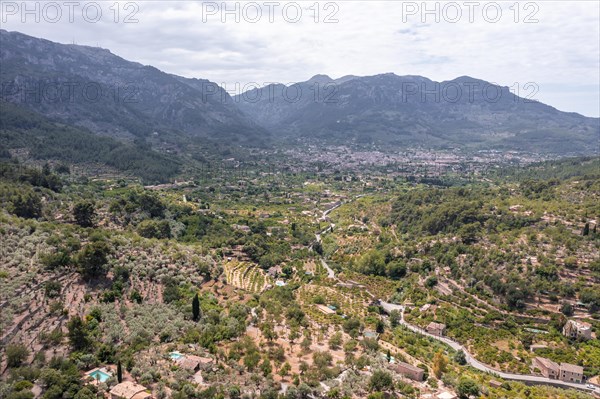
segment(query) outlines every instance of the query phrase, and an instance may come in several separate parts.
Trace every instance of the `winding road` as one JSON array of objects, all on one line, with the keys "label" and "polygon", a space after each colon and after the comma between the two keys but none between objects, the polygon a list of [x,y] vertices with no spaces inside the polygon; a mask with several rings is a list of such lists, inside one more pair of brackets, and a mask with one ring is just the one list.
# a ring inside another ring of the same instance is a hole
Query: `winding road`
[{"label": "winding road", "polygon": [[[555,386],[575,389],[589,393],[600,393],[600,388],[595,390],[588,388],[584,383],[574,383],[557,380],[535,375],[507,373],[493,368],[479,361],[461,344],[447,337],[442,337],[431,334],[424,330],[407,322],[404,318],[405,306],[394,304],[384,301],[380,301],[381,308],[388,314],[394,310],[399,311],[401,316],[400,320],[400,324],[412,332],[437,340],[449,346],[456,351],[462,350],[465,354],[466,360],[468,364],[476,369],[493,375],[506,380],[520,381],[526,384],[538,384]],[[328,278],[337,280],[343,283],[335,274],[334,270],[330,268],[326,261],[321,256],[320,260],[323,267],[327,270]],[[321,235],[331,231],[335,225],[332,222],[328,227],[315,235],[317,242],[321,242]],[[346,202],[341,202],[322,212],[322,218],[324,221],[328,214]],[[373,294],[366,290],[371,297],[376,298]],[[365,195],[359,195],[353,199],[357,199]]]},{"label": "winding road", "polygon": [[[320,220],[322,221],[326,221],[328,216],[332,211],[349,202],[363,197],[366,195],[364,194],[357,195],[349,201],[340,201],[336,203],[331,207],[323,211]],[[320,259],[322,265],[327,271],[328,278],[337,280],[343,282],[338,278],[336,278],[334,270],[329,266],[322,256]],[[331,222],[326,228],[319,232],[315,234],[315,238],[317,243],[321,243],[321,236],[326,233],[333,231],[335,224]]]},{"label": "winding road", "polygon": [[[473,355],[469,353],[465,347],[457,342],[447,337],[442,337],[431,334],[424,330],[416,326],[409,324],[404,318],[404,306],[381,301],[380,303],[383,310],[388,314],[395,309],[400,312],[401,317],[399,323],[409,330],[416,333],[439,341],[449,346],[456,351],[462,350],[465,354],[467,363],[478,370],[491,374],[503,379],[523,382],[527,384],[540,384],[557,386],[565,388],[571,388],[576,389],[590,393],[594,392],[594,389],[590,389],[584,383],[574,383],[551,379],[541,376],[522,374],[516,374],[503,372],[495,369],[475,359]],[[596,390],[599,394],[600,390]]]}]

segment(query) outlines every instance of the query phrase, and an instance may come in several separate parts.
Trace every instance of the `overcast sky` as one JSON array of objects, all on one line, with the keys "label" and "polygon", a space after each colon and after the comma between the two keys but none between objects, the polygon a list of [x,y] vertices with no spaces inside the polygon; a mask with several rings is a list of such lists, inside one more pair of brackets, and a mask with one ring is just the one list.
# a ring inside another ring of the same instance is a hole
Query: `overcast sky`
[{"label": "overcast sky", "polygon": [[[21,3],[2,0],[2,27],[58,42],[83,44],[103,47],[124,58],[153,66],[170,73],[212,80],[235,92],[235,84],[278,82],[283,83],[303,81],[316,74],[326,74],[334,78],[346,75],[370,75],[391,72],[401,75],[420,75],[439,81],[467,75],[519,89],[520,96],[529,96],[560,109],[597,117],[600,113],[600,1],[549,1],[521,2],[515,7],[513,1],[495,3],[483,1],[472,8],[465,2],[427,2],[432,13],[424,15],[422,2],[378,1],[340,1],[334,2],[296,1],[269,5],[267,1],[228,3],[228,10],[238,9],[239,23],[235,14],[223,14],[222,2],[135,1],[131,2],[98,1],[83,10],[84,1],[73,7],[72,23],[69,17],[69,8],[60,0],[56,2],[62,15],[56,16],[56,7],[38,3],[40,22],[35,21],[35,13],[25,15]],[[102,4],[102,16],[96,17],[95,4]],[[29,2],[28,9],[35,10],[35,2]],[[260,17],[256,5],[263,7]],[[315,8],[320,11],[315,21]],[[123,22],[128,15],[131,23]]]}]

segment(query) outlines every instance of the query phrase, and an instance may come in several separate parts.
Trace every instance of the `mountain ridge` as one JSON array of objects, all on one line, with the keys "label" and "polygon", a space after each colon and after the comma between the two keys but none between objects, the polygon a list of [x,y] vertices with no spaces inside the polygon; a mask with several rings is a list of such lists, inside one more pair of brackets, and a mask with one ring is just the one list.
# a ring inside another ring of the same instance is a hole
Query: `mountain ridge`
[{"label": "mountain ridge", "polygon": [[[47,116],[63,118],[66,122],[80,125],[98,133],[120,137],[148,137],[157,131],[165,135],[173,135],[209,138],[226,135],[239,140],[254,137],[258,139],[265,137],[268,133],[248,119],[232,102],[230,95],[216,84],[205,79],[189,79],[168,74],[153,67],[126,60],[106,50],[87,46],[58,44],[44,39],[38,39],[16,32],[0,31],[0,37],[3,43],[0,56],[3,66],[0,79],[4,89],[2,95],[5,100],[20,104]],[[27,101],[21,91],[32,87],[42,92],[37,101]],[[58,101],[51,101],[43,96],[45,87],[60,88]],[[65,93],[73,85],[74,90]]]},{"label": "mountain ridge", "polygon": [[[487,149],[568,155],[585,155],[597,153],[600,136],[600,119],[560,111],[548,105],[516,96],[508,88],[465,75],[441,82],[417,75],[397,75],[392,72],[367,76],[346,75],[336,79],[324,74],[313,75],[309,80],[288,85],[275,84],[253,89],[233,97],[217,84],[205,78],[189,78],[167,73],[151,66],[129,61],[107,50],[88,46],[56,43],[15,32],[0,30],[2,45],[0,50],[2,99],[71,125],[82,127],[95,133],[129,141],[140,140],[177,152],[195,153],[210,143],[223,147],[237,146],[241,148],[264,147],[280,143],[289,144],[301,140],[315,140],[334,144],[378,145],[394,150],[415,147],[442,148]],[[58,87],[55,98],[28,99],[26,91],[31,88],[38,98],[47,87]]]},{"label": "mountain ridge", "polygon": [[[392,73],[345,77],[322,84],[324,75],[287,86],[275,86],[275,92],[265,92],[272,87],[251,90],[234,97],[242,110],[267,129],[279,131],[282,135],[292,138],[314,137],[321,139],[332,138],[339,142],[369,143],[405,147],[414,145],[421,146],[508,150],[564,154],[568,153],[581,154],[597,153],[600,136],[600,119],[586,117],[576,113],[562,112],[551,106],[514,95],[507,86],[501,86],[465,75],[446,81],[436,82],[426,77],[415,75],[400,76]],[[294,97],[299,91],[304,95]]]}]

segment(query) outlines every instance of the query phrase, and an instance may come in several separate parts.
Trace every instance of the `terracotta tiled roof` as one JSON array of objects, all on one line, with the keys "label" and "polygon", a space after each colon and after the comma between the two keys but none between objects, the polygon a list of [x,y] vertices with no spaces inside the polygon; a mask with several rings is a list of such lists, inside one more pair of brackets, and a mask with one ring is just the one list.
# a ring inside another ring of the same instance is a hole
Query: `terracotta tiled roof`
[{"label": "terracotta tiled roof", "polygon": [[139,399],[151,397],[151,395],[145,392],[146,388],[143,386],[130,381],[125,381],[116,385],[111,389],[110,393],[115,396],[120,397],[127,399],[131,399],[135,397],[135,399]]},{"label": "terracotta tiled roof", "polygon": [[578,374],[583,374],[584,369],[580,366],[566,363],[561,363],[560,366],[560,370]]}]

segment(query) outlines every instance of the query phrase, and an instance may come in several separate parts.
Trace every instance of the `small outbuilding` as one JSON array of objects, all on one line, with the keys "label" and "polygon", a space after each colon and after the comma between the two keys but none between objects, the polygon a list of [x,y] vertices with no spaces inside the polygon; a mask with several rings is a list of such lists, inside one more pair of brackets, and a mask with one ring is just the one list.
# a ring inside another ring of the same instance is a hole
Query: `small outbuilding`
[{"label": "small outbuilding", "polygon": [[432,322],[427,326],[426,331],[429,333],[436,336],[442,336],[445,334],[445,330],[446,328],[445,324],[434,322]]}]

